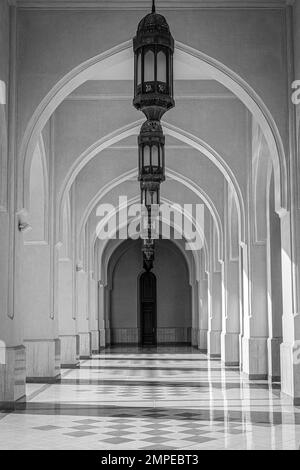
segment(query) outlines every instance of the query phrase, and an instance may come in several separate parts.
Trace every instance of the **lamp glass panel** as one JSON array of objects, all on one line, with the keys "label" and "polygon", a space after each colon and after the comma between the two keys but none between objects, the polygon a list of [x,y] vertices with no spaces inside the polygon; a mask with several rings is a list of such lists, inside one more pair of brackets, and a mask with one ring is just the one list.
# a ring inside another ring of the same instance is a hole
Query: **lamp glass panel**
[{"label": "lamp glass panel", "polygon": [[166,54],[162,51],[160,51],[157,55],[157,81],[163,82],[166,83],[167,81],[167,59]]},{"label": "lamp glass panel", "polygon": [[150,148],[147,144],[144,148],[144,161],[143,165],[146,166],[150,166]]},{"label": "lamp glass panel", "polygon": [[152,165],[155,166],[159,166],[158,155],[158,147],[155,145],[153,145],[152,150]]},{"label": "lamp glass panel", "polygon": [[144,81],[146,82],[150,82],[154,81],[155,67],[155,56],[153,51],[150,50],[146,52],[144,59]]},{"label": "lamp glass panel", "polygon": [[141,83],[141,52],[139,52],[137,58],[137,84],[140,85]]}]

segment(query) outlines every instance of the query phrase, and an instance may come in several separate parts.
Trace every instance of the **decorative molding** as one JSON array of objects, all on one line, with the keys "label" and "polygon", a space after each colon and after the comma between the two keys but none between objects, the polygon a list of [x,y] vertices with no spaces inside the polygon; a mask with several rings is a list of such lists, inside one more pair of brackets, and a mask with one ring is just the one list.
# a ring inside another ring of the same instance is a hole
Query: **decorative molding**
[{"label": "decorative molding", "polygon": [[[145,10],[149,10],[150,4],[148,0],[131,0],[127,1],[113,0],[8,0],[9,4],[22,9],[37,10],[45,9],[46,10],[110,10],[114,11]],[[182,10],[221,9],[282,9],[294,4],[294,0],[187,0],[183,2],[180,0],[160,0],[159,10]]]}]

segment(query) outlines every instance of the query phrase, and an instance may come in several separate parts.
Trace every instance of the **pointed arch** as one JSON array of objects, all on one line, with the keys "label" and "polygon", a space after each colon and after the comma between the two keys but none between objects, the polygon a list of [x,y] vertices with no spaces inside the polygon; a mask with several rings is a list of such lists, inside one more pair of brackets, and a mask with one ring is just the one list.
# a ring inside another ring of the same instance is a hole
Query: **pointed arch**
[{"label": "pointed arch", "polygon": [[[189,217],[193,225],[197,230],[197,232],[201,235],[203,244],[203,248],[205,255],[205,271],[209,271],[209,265],[208,246],[203,229],[203,227],[200,227],[192,216],[188,216]],[[92,258],[95,244],[97,239],[97,235],[96,230],[91,242],[90,249],[90,255]],[[129,200],[127,205],[128,207],[133,204],[140,202],[140,196],[138,195]],[[200,270],[199,259],[196,263],[196,277],[198,281],[200,278]],[[175,224],[171,224],[177,232],[183,235],[181,227],[177,227]],[[161,202],[168,204],[173,204],[173,202],[165,198],[161,198]],[[110,216],[112,217],[122,209],[122,207],[118,207]],[[197,253],[194,251],[192,251],[193,256],[197,259]],[[117,228],[119,229],[123,228],[124,224]],[[112,237],[115,233],[115,231],[111,233]],[[163,220],[161,222],[169,222]]]},{"label": "pointed arch", "polygon": [[[233,71],[220,62],[195,49],[177,41],[175,47],[178,58],[181,54],[182,60],[187,59],[197,68],[201,67],[211,77],[221,83],[235,94],[244,104],[258,122],[264,134],[269,147],[274,167],[276,194],[276,209],[279,214],[288,209],[287,191],[288,187],[286,159],[282,140],[274,119],[263,101],[248,83]],[[30,163],[37,140],[48,119],[63,100],[80,85],[92,77],[99,65],[112,66],[122,60],[129,60],[132,54],[132,41],[129,40],[80,64],[67,74],[53,87],[35,110],[28,124],[22,139],[20,147],[21,168],[23,173],[19,179],[21,187],[18,192],[20,198],[18,205],[20,209],[24,207],[24,190],[23,186],[24,176]]]},{"label": "pointed arch", "polygon": [[[215,223],[217,233],[218,245],[218,257],[220,261],[223,260],[223,247],[224,243],[222,222],[218,211],[210,197],[206,192],[190,179],[170,169],[166,169],[166,176],[171,178],[173,180],[178,182],[190,190],[200,198],[203,200],[211,215]],[[79,241],[82,241],[83,231],[87,221],[91,213],[95,207],[105,195],[118,186],[128,180],[129,180],[137,175],[137,169],[133,169],[116,178],[111,182],[103,187],[94,197],[90,202],[87,207],[81,220],[79,227]]]}]

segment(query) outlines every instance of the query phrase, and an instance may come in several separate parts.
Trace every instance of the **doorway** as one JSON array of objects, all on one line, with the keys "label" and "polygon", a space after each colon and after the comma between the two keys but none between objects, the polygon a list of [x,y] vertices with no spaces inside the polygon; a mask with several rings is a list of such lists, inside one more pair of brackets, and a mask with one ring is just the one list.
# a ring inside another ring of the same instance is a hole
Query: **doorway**
[{"label": "doorway", "polygon": [[144,272],[140,277],[140,314],[141,336],[141,345],[156,345],[157,341],[157,336],[156,332],[157,328],[157,296],[156,277],[153,273],[149,272]]}]

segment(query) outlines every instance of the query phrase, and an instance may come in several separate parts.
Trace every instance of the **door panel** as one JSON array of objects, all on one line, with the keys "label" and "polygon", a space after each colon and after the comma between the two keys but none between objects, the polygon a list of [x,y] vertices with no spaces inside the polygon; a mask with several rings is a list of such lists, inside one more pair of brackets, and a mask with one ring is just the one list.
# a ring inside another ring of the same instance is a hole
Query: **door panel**
[{"label": "door panel", "polygon": [[141,305],[140,303],[141,315],[141,340],[142,344],[147,345],[156,345],[156,278],[154,274],[146,272],[147,273],[143,273],[140,279],[140,297]]}]

